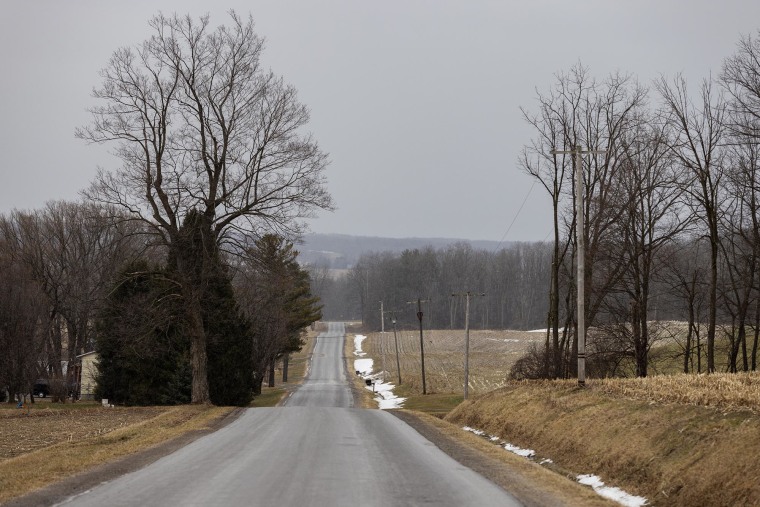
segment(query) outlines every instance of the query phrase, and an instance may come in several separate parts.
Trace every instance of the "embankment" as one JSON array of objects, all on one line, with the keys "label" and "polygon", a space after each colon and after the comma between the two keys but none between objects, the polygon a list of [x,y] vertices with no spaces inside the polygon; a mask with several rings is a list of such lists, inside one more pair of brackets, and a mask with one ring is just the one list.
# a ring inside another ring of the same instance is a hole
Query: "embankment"
[{"label": "embankment", "polygon": [[549,458],[567,474],[597,474],[607,483],[645,497],[654,505],[760,505],[760,483],[757,479],[760,463],[760,374],[745,375],[677,376],[641,380],[593,381],[583,390],[568,381],[518,382],[463,403],[449,414],[445,419],[460,426],[466,425],[483,430],[521,447],[534,449],[539,458]]}]

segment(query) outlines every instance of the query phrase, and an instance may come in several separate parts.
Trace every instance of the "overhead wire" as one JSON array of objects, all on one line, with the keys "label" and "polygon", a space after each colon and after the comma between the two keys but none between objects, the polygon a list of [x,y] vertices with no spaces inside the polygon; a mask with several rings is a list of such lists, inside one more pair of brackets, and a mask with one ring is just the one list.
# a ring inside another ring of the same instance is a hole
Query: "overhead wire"
[{"label": "overhead wire", "polygon": [[530,188],[526,194],[520,206],[508,227],[506,231],[497,245],[493,251],[497,251],[501,246],[519,216],[531,193],[536,183],[535,178]]}]

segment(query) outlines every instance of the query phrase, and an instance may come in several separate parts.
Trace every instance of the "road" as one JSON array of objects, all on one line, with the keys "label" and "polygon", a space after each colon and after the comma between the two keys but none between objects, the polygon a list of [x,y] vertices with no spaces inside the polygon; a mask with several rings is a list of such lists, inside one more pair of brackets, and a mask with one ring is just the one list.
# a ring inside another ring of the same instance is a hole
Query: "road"
[{"label": "road", "polygon": [[342,356],[345,331],[343,324],[330,323],[328,331],[318,335],[308,378],[281,408],[250,408],[234,422],[218,431],[200,439],[144,468],[66,500],[62,504],[80,506],[122,506],[181,505],[185,506],[234,505],[383,506],[415,505],[458,506],[511,506],[520,504],[501,488],[453,460],[399,419],[384,411],[352,408],[352,397]]}]

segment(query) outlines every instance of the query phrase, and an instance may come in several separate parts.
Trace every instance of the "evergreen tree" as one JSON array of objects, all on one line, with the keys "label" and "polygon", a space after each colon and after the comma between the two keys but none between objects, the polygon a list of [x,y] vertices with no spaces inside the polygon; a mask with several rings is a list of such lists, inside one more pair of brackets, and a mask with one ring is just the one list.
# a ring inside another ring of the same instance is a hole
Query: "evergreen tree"
[{"label": "evergreen tree", "polygon": [[243,277],[244,286],[240,288],[245,300],[245,307],[251,321],[253,332],[253,356],[255,372],[255,392],[260,395],[264,372],[268,369],[272,372],[275,361],[283,355],[300,350],[303,345],[302,334],[304,329],[321,318],[321,307],[318,298],[312,296],[308,272],[300,267],[297,261],[298,252],[294,249],[292,243],[277,235],[267,234],[256,241],[255,246],[250,252],[249,263]]},{"label": "evergreen tree", "polygon": [[97,332],[96,351],[99,355],[96,396],[128,405],[159,405],[189,403],[191,386],[191,373],[188,340],[183,336],[179,300],[176,294],[176,287],[163,270],[152,268],[146,261],[134,261],[122,270],[97,319]]},{"label": "evergreen tree", "polygon": [[[233,405],[244,406],[250,403],[253,390],[253,370],[251,349],[252,345],[250,326],[236,303],[230,278],[212,234],[210,222],[207,217],[198,211],[193,210],[185,217],[176,242],[181,245],[181,249],[187,268],[184,274],[191,273],[192,279],[182,281],[198,288],[204,332],[206,339],[206,350],[208,378],[209,396],[211,402],[217,405]],[[168,266],[173,266],[177,263],[169,258]],[[185,309],[192,302],[184,301]],[[186,318],[191,318],[191,313],[186,311]]]}]

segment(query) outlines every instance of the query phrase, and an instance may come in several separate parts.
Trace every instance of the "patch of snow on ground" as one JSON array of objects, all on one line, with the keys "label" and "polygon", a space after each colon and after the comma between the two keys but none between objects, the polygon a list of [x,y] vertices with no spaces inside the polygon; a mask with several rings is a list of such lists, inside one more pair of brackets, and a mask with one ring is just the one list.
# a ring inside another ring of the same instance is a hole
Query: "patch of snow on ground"
[{"label": "patch of snow on ground", "polygon": [[[607,486],[601,480],[598,476],[590,475],[577,475],[577,481],[582,484],[591,486],[596,493],[601,496],[614,501],[626,507],[641,507],[647,505],[648,501],[646,498],[632,495],[619,488]],[[488,439],[493,442],[497,442],[506,450],[529,459],[535,457],[535,451],[531,449],[523,449],[506,442],[502,441],[500,437],[488,435],[483,431],[478,429],[463,425],[462,429]],[[538,463],[542,465],[553,464],[552,460],[548,458],[544,458]]]},{"label": "patch of snow on ground", "polygon": [[596,493],[603,497],[610,499],[627,507],[638,507],[646,505],[648,502],[646,498],[629,494],[619,488],[606,486],[602,480],[597,476],[588,474],[590,475],[581,475],[577,476],[578,482],[592,487]]},{"label": "patch of snow on ground", "polygon": [[507,443],[505,443],[504,446],[505,449],[513,453],[527,458],[535,456],[535,451],[531,449],[523,449],[517,446]]},{"label": "patch of snow on ground", "polygon": [[382,373],[373,374],[373,369],[374,363],[372,358],[365,358],[366,353],[362,351],[362,343],[366,336],[362,335],[355,335],[354,342],[355,346],[354,355],[360,358],[354,360],[354,371],[359,373],[364,379],[371,379],[373,384],[364,388],[373,391],[376,395],[374,399],[378,402],[379,409],[389,409],[402,408],[402,404],[407,399],[396,396],[393,392],[394,384],[381,382]]},{"label": "patch of snow on ground", "polygon": [[544,333],[548,332],[548,329],[536,329],[534,330],[530,330],[526,332],[533,333]]},{"label": "patch of snow on ground", "polygon": [[362,343],[366,338],[366,336],[358,334],[354,336],[354,344],[355,346],[354,355],[361,357],[366,355],[367,354],[362,351]]}]

